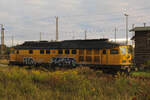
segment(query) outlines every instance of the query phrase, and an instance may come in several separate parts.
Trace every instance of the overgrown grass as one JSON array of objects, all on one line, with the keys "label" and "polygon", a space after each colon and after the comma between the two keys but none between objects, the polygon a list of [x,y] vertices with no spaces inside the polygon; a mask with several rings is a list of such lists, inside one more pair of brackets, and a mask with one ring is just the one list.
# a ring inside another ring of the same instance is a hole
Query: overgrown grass
[{"label": "overgrown grass", "polygon": [[142,81],[144,80],[138,80],[130,78],[128,78],[124,75],[122,75],[118,74],[114,79],[111,75],[106,75],[104,74],[100,71],[94,71],[88,68],[78,68],[70,70],[65,70],[61,71],[59,70],[54,72],[50,72],[39,70],[34,69],[32,70],[27,70],[23,68],[13,67],[6,67],[4,68],[0,68],[0,100],[149,100],[150,98],[150,80]]},{"label": "overgrown grass", "polygon": [[145,71],[133,72],[130,74],[133,76],[138,76],[145,77],[149,77],[150,79],[150,70]]}]

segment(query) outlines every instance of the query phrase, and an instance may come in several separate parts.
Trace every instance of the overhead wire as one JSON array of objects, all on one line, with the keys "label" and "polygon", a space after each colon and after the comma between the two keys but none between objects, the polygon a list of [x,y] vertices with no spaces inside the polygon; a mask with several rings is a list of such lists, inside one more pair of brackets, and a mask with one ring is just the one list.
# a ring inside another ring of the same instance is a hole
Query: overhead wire
[{"label": "overhead wire", "polygon": [[[58,22],[61,24],[69,25],[73,24],[71,25],[76,25],[80,23],[85,23],[86,26],[86,23],[94,24],[95,23],[104,23],[102,22],[106,21],[104,22],[113,21],[113,22],[123,19],[123,15],[122,17],[120,12],[108,12],[106,13],[97,13],[93,14],[95,13],[90,14],[86,14],[70,15],[59,16],[62,22]],[[89,20],[91,21],[86,21],[87,19],[84,21],[76,22],[69,19],[85,19],[86,16],[88,19],[92,18],[96,16],[96,17],[99,16],[106,16],[104,15],[111,16],[116,16],[113,18],[109,17],[107,18],[95,19],[97,20],[93,19]],[[104,33],[101,31],[105,31],[103,30],[90,29],[86,31],[89,31],[89,33],[93,33],[95,32],[100,33],[100,32]],[[48,18],[50,18],[50,20],[49,22],[52,24],[55,24],[54,16],[48,16],[50,17],[45,18],[49,20]],[[135,18],[144,17],[140,15],[137,16],[130,16],[130,20],[132,19],[134,20]],[[150,7],[144,7],[142,8],[138,8],[138,10],[142,10],[145,9],[150,8]],[[105,26],[102,27],[102,28],[108,31],[113,32],[109,30],[106,29],[108,28],[104,28]],[[66,31],[62,31],[64,32],[60,32],[63,33],[67,33]],[[75,33],[82,33],[77,31],[76,31]],[[120,31],[123,31],[123,29],[121,30],[120,28]],[[10,37],[8,36],[9,37],[4,37],[6,38]],[[123,22],[122,26],[124,24]],[[15,36],[18,37],[18,36],[19,35]],[[117,18],[115,17],[118,16]],[[70,33],[72,32],[67,32]],[[147,18],[149,18],[148,16]],[[64,23],[63,21],[64,19]],[[99,26],[98,28],[100,28]]]}]

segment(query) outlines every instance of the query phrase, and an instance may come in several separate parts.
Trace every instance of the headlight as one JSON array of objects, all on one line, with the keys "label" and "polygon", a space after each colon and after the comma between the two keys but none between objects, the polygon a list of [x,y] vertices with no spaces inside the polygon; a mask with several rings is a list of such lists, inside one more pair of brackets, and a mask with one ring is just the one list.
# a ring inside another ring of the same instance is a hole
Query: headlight
[{"label": "headlight", "polygon": [[126,63],[126,60],[122,60],[122,63]]}]

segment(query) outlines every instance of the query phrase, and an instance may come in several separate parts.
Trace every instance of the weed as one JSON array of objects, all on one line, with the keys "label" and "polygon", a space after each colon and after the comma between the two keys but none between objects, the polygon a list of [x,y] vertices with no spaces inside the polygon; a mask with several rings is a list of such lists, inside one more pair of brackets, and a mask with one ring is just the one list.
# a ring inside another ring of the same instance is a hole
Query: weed
[{"label": "weed", "polygon": [[149,85],[150,87],[150,82],[149,80],[145,81],[140,81],[142,80],[129,78],[124,74],[119,73],[113,78],[112,76],[104,74],[100,71],[94,71],[88,68],[84,67],[74,69],[66,70],[58,70],[54,72],[45,71],[45,70],[36,69],[28,70],[23,68],[13,67],[8,67],[3,68],[0,68],[0,100],[53,100],[149,100],[150,98],[150,92]]}]

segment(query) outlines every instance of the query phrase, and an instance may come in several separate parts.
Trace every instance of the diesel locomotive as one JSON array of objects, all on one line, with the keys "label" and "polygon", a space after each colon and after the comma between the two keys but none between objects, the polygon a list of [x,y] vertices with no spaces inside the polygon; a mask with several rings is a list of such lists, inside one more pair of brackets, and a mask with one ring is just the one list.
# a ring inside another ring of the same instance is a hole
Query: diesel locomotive
[{"label": "diesel locomotive", "polygon": [[129,46],[123,44],[111,42],[107,39],[90,39],[88,40],[74,40],[54,41],[50,41],[52,42],[44,41],[27,41],[20,45],[15,46],[11,48],[10,58],[10,62],[8,62],[12,65],[34,65],[36,66],[41,65],[49,67],[54,67],[58,66],[63,67],[75,67],[80,65],[85,66],[89,66],[93,68],[108,69],[128,69],[130,68],[132,64],[131,62],[132,56],[129,49]]}]

